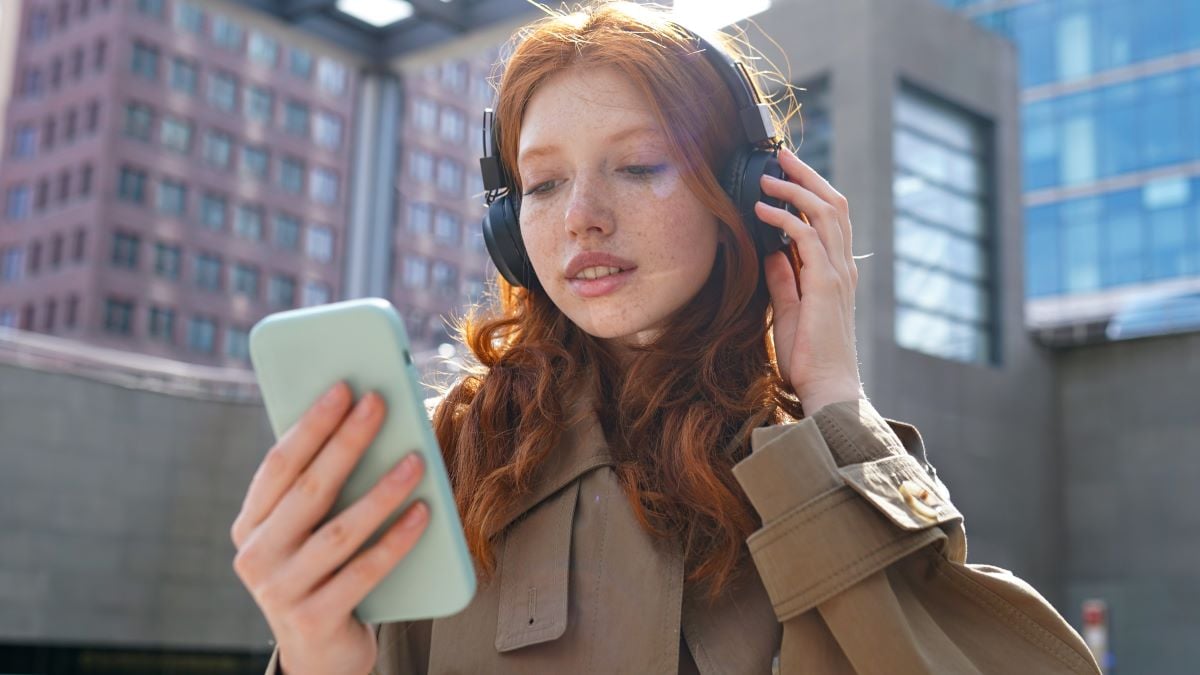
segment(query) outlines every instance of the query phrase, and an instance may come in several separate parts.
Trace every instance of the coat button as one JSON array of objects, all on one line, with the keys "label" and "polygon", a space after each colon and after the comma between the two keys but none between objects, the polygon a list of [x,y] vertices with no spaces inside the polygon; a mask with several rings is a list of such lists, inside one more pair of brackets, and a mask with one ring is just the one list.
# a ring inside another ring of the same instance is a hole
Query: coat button
[{"label": "coat button", "polygon": [[936,520],[938,516],[937,508],[933,506],[934,500],[928,489],[912,480],[903,480],[898,487],[898,491],[911,511],[922,518],[929,520]]}]

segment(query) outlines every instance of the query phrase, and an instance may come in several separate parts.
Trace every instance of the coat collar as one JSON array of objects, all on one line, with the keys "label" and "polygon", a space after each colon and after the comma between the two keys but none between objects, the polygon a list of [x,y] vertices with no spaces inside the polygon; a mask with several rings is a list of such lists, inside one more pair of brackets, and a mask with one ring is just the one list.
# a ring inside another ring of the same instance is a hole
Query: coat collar
[{"label": "coat collar", "polygon": [[488,536],[502,531],[523,514],[582,475],[598,467],[614,465],[609,445],[605,438],[596,413],[594,397],[588,386],[576,388],[568,397],[565,408],[566,418],[560,438],[554,449],[537,470],[530,490],[515,497],[509,510],[488,532]]}]

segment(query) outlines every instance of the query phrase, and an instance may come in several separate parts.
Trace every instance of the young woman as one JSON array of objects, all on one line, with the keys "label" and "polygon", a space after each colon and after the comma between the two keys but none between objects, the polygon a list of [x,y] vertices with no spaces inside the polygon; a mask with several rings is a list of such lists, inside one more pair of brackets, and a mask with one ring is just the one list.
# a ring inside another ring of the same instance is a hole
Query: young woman
[{"label": "young woman", "polygon": [[[917,428],[878,416],[860,385],[854,330],[856,269],[847,199],[784,147],[777,152],[783,181],[745,157],[758,123],[773,137],[784,127],[778,113],[759,122],[708,46],[656,9],[626,3],[602,3],[543,19],[523,30],[503,73],[496,113],[496,150],[508,200],[493,204],[488,223],[489,249],[501,270],[498,306],[465,321],[461,333],[480,366],[449,389],[432,414],[481,584],[466,610],[447,619],[368,626],[353,618],[352,609],[415,543],[429,514],[414,505],[374,547],[354,553],[419,480],[421,467],[403,462],[370,493],[325,525],[316,525],[386,414],[377,395],[366,395],[352,408],[346,387],[337,386],[269,450],[233,527],[235,569],[263,611],[278,643],[269,672],[334,674],[513,673],[1097,673],[1097,666],[1077,634],[1034,589],[1002,569],[967,564],[962,518],[927,463]],[[780,230],[793,242],[778,251]]]}]

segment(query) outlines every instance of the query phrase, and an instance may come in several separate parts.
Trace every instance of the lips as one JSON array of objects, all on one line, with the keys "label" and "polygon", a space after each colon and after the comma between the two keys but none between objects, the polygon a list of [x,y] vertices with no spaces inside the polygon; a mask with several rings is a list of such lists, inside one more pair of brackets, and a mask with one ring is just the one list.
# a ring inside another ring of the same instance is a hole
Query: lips
[{"label": "lips", "polygon": [[633,262],[608,253],[598,252],[586,252],[574,256],[566,267],[565,276],[568,280],[574,280],[582,270],[592,267],[615,267],[621,270],[623,274],[637,267]]}]

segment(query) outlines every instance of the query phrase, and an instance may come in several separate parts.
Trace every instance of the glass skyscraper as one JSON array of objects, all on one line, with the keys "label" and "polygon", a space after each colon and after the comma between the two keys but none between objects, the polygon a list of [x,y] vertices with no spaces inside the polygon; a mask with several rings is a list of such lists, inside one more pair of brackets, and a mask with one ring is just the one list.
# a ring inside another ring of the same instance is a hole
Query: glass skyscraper
[{"label": "glass skyscraper", "polygon": [[1018,48],[1022,102],[1022,164],[1026,238],[1027,322],[1042,338],[1052,343],[1113,339],[1200,329],[1200,0],[938,0],[1013,41]]}]

